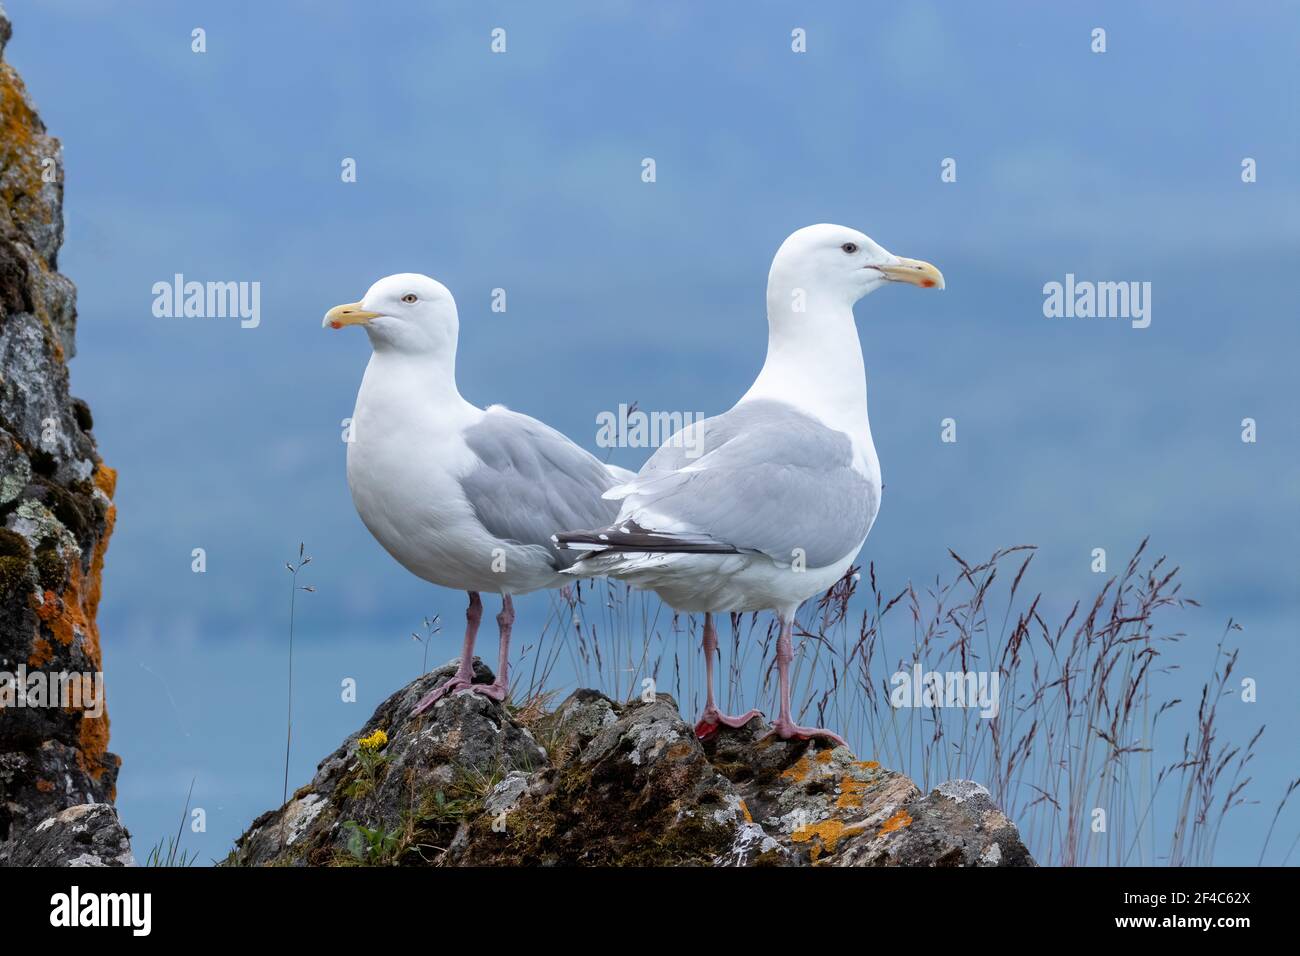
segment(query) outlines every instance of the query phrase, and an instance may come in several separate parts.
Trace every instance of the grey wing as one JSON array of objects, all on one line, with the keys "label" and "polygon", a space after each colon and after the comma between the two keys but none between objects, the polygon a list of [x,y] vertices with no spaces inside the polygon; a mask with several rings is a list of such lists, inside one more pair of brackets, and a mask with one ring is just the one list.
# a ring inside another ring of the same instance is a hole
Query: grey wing
[{"label": "grey wing", "polygon": [[639,532],[682,537],[697,547],[701,535],[725,547],[763,552],[784,565],[802,553],[808,568],[829,566],[859,546],[868,533],[879,504],[879,487],[854,467],[851,438],[784,403],[764,400],[744,403],[725,414],[695,425],[701,431],[657,452],[636,479],[614,492],[626,498],[619,523],[630,522]]},{"label": "grey wing", "polygon": [[592,527],[609,523],[616,516],[618,504],[601,496],[619,481],[599,460],[544,423],[496,405],[489,409],[481,421],[465,431],[464,440],[482,462],[462,479],[462,489],[481,523],[495,537],[520,544],[546,547],[558,569],[570,566],[577,555],[555,550],[551,537],[556,531],[571,527]]}]

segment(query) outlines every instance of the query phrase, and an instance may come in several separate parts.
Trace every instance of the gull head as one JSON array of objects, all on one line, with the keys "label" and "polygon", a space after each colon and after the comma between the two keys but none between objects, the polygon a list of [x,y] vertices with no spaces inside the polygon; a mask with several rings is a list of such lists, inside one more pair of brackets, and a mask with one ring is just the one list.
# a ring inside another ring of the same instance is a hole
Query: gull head
[{"label": "gull head", "polygon": [[839,225],[819,224],[798,229],[785,240],[774,258],[769,276],[769,295],[802,297],[820,302],[851,305],[867,294],[887,284],[900,283],[926,288],[944,289],[944,280],[940,271],[928,262],[896,256],[860,231]]},{"label": "gull head", "polygon": [[380,279],[371,286],[361,300],[336,306],[325,314],[322,326],[337,329],[357,324],[365,330],[375,350],[411,353],[434,353],[455,347],[458,331],[458,318],[454,298],[448,289],[436,280],[422,274],[402,273]]}]

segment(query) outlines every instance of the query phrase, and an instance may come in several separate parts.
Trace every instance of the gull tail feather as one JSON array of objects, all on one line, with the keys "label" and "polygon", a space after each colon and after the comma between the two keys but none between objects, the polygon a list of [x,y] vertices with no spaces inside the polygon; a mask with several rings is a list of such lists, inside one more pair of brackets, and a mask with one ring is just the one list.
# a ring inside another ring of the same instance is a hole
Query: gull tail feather
[{"label": "gull tail feather", "polygon": [[622,524],[598,530],[561,532],[553,536],[553,541],[560,548],[585,552],[579,559],[579,564],[596,554],[739,554],[737,549],[706,534],[686,532],[661,532],[643,528],[631,520]]}]

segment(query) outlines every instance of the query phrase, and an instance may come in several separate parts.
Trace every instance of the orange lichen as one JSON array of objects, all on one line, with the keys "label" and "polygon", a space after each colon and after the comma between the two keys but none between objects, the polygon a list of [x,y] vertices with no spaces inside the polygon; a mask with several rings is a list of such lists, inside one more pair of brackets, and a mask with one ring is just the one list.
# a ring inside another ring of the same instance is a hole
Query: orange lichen
[{"label": "orange lichen", "polygon": [[[100,780],[108,766],[109,720],[105,712],[98,717],[83,717],[80,723],[78,738],[80,746],[77,756],[79,763],[92,779]],[[110,801],[115,799],[115,787],[108,794]]]},{"label": "orange lichen", "polygon": [[[83,575],[79,560],[70,561],[68,584],[61,595],[48,590],[44,592],[42,603],[37,604],[33,596],[33,605],[39,619],[56,641],[65,646],[70,646],[77,635],[81,636],[83,653],[95,671],[102,671],[102,655],[96,616],[101,595],[102,570],[108,542],[115,525],[116,509],[110,504],[106,513],[104,531],[93,549],[89,570]],[[80,747],[78,763],[94,779],[99,779],[107,768],[107,750],[109,738],[109,720],[105,712],[95,717],[83,715],[78,732]],[[116,471],[100,464],[93,475],[94,484],[110,498],[115,489]]]},{"label": "orange lichen", "polygon": [[753,818],[751,813],[744,800],[740,800],[739,807],[747,823],[754,823]]},{"label": "orange lichen", "polygon": [[872,760],[868,761],[857,761],[853,764],[861,769],[872,770],[878,769],[880,765],[877,761]]},{"label": "orange lichen", "polygon": [[828,764],[833,758],[833,750],[823,750],[817,753],[815,760],[820,764]]},{"label": "orange lichen", "polygon": [[55,784],[51,781],[42,778],[38,778],[35,783],[36,789],[43,793],[49,793],[55,790]]},{"label": "orange lichen", "polygon": [[24,84],[15,70],[7,64],[0,64],[0,128],[4,135],[3,141],[8,149],[27,149],[32,146],[39,121],[28,103]]},{"label": "orange lichen", "polygon": [[47,640],[38,637],[33,641],[32,650],[27,663],[30,668],[40,668],[51,661],[54,656],[53,646]]},{"label": "orange lichen", "polygon": [[[51,180],[48,174],[58,168],[49,164],[58,156],[59,142],[46,134],[44,126],[30,105],[22,80],[11,66],[0,62],[0,167],[5,174],[0,184],[0,201],[9,211],[12,220],[30,234],[30,223],[50,224],[60,215],[58,199],[46,191]],[[33,301],[34,310],[42,324],[47,346],[57,363],[63,364],[65,358],[61,338],[45,305],[45,297],[37,296]],[[28,258],[28,265],[44,273],[49,273],[49,265],[41,255]]]},{"label": "orange lichen", "polygon": [[66,648],[72,644],[78,631],[85,633],[86,622],[80,600],[81,573],[78,561],[72,561],[69,570],[69,583],[62,597],[49,590],[43,592],[43,600],[38,603],[33,596],[32,601],[38,617],[57,641]]},{"label": "orange lichen", "polygon": [[879,831],[879,835],[883,835],[903,828],[910,825],[913,820],[905,809],[901,809],[882,824]]},{"label": "orange lichen", "polygon": [[787,769],[781,774],[782,778],[791,780],[797,783],[800,783],[807,779],[811,771],[811,766],[806,755],[799,759],[796,763]]},{"label": "orange lichen", "polygon": [[[832,853],[840,840],[863,833],[866,827],[862,824],[846,825],[842,820],[832,817],[819,822],[797,828],[791,835],[791,841],[798,843],[806,843],[816,838],[820,844],[820,848]],[[813,856],[814,861],[819,853]]]},{"label": "orange lichen", "polygon": [[116,470],[100,462],[92,477],[94,484],[107,496],[111,499],[115,493],[117,474]]},{"label": "orange lichen", "polygon": [[864,799],[863,794],[868,787],[866,782],[857,780],[848,776],[842,778],[840,786],[841,792],[836,804],[838,808],[844,809],[861,807]]},{"label": "orange lichen", "polygon": [[[101,666],[101,656],[98,627],[96,618],[102,591],[102,575],[107,545],[115,527],[116,508],[110,501],[106,513],[103,533],[95,545],[86,582],[82,604],[86,621],[86,632],[87,652],[92,658],[97,668]],[[93,478],[95,484],[110,500],[116,489],[117,471],[101,463],[96,468]]]},{"label": "orange lichen", "polygon": [[[12,209],[18,199],[39,194],[43,185],[42,176],[42,159],[37,143],[45,137],[43,127],[28,102],[24,85],[15,70],[7,64],[0,63],[0,151],[0,164],[18,174],[3,191],[5,204]],[[42,219],[48,222],[52,211],[40,203]]]}]

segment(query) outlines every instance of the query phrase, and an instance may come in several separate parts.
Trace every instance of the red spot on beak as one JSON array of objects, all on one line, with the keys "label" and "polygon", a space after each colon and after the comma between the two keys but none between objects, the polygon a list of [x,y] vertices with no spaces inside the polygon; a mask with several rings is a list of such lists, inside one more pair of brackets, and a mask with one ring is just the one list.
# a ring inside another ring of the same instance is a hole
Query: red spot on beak
[{"label": "red spot on beak", "polygon": [[935,286],[935,281],[931,279],[923,279],[921,285],[926,288],[930,288]]},{"label": "red spot on beak", "polygon": [[342,328],[342,323],[335,321],[330,321],[330,327],[336,330]]}]

